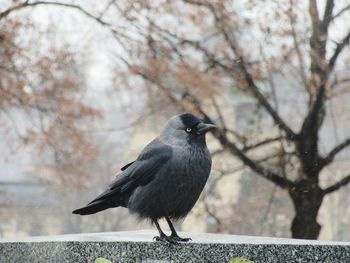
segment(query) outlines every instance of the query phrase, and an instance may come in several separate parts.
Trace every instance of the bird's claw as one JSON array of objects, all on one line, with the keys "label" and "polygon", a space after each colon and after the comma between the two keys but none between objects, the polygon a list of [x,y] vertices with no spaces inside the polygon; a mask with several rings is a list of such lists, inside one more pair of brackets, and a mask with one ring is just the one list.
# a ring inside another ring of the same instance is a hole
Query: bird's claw
[{"label": "bird's claw", "polygon": [[177,242],[168,236],[164,235],[165,236],[156,236],[152,239],[155,240],[157,242],[165,242],[173,244],[177,244]]},{"label": "bird's claw", "polygon": [[153,239],[153,241],[163,241],[164,239],[164,237],[158,236],[154,236]]},{"label": "bird's claw", "polygon": [[157,242],[166,242],[172,244],[179,244],[179,242],[187,242],[191,239],[184,238],[186,239],[179,238],[181,237],[168,236],[164,235],[165,236],[156,236],[152,239],[155,240]]},{"label": "bird's claw", "polygon": [[176,235],[174,236],[170,236],[172,239],[178,242],[188,242],[193,240],[190,238],[182,238]]},{"label": "bird's claw", "polygon": [[157,236],[153,237],[153,240],[157,242],[167,242],[173,244],[178,244],[180,242],[188,242],[193,240],[190,238],[182,238],[176,235],[167,236],[165,235],[160,235],[162,236]]}]

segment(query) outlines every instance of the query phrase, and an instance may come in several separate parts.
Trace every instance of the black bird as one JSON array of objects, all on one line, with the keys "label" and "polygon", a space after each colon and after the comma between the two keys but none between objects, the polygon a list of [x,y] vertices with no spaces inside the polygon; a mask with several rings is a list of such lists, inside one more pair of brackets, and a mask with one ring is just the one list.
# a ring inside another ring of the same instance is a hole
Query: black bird
[{"label": "black bird", "polygon": [[[116,207],[127,207],[131,213],[136,213],[141,219],[150,219],[156,226],[160,234],[153,239],[159,241],[167,241],[173,243],[180,241],[187,242],[191,238],[180,238],[170,220],[178,220],[185,217],[193,207],[198,199],[204,187],[209,175],[211,167],[211,157],[206,144],[205,134],[216,126],[204,123],[192,114],[186,113],[171,118],[166,124],[160,135],[147,145],[135,161],[124,166],[114,180],[104,192],[84,207],[73,211],[74,214],[86,215],[93,214],[106,209]],[[160,218],[165,218],[171,230],[171,236],[166,236],[161,229],[158,222]]]}]

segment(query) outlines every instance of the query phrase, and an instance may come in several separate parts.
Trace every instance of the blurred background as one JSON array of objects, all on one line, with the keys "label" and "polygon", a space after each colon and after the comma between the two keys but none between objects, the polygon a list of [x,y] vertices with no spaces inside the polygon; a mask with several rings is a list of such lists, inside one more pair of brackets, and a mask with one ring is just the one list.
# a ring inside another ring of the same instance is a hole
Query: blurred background
[{"label": "blurred background", "polygon": [[208,1],[202,0],[69,1],[1,0],[0,12],[0,238],[73,233],[132,230],[152,227],[146,222],[139,222],[122,207],[85,217],[72,215],[71,211],[91,200],[108,184],[123,165],[135,159],[144,146],[160,132],[166,120],[173,115],[189,111],[219,126],[218,131],[208,136],[208,144],[213,156],[212,172],[204,192],[190,215],[176,226],[183,231],[228,233],[234,234],[350,241],[350,197],[349,193],[350,171],[350,25],[350,4],[348,0],[335,1],[329,0],[243,0],[239,1],[219,0]]}]

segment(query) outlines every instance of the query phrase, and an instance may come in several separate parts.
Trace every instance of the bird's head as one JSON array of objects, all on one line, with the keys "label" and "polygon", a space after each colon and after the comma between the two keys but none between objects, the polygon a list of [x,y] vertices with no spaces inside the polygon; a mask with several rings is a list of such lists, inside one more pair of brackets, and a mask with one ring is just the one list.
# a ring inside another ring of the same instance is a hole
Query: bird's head
[{"label": "bird's head", "polygon": [[162,132],[161,136],[164,137],[173,142],[185,143],[201,142],[205,142],[205,135],[207,132],[216,128],[216,125],[204,123],[202,120],[189,113],[184,113],[186,114],[177,115],[169,119]]}]

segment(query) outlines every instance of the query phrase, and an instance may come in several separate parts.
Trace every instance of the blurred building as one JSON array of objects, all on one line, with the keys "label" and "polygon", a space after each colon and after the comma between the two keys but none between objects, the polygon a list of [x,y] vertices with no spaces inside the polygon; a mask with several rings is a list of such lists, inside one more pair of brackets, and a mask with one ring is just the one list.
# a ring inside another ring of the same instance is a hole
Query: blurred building
[{"label": "blurred building", "polygon": [[[27,159],[25,154],[18,153],[14,156],[12,155],[9,160],[1,159],[0,180],[0,237],[9,237],[27,235],[37,235],[41,233],[43,225],[51,226],[54,228],[52,221],[49,223],[47,216],[42,216],[42,212],[56,206],[57,204],[55,198],[47,185],[46,185],[34,176],[22,170],[24,167],[29,165],[29,160]],[[2,140],[1,144],[3,152],[6,152],[6,145]],[[21,163],[17,161],[21,159]]]}]

